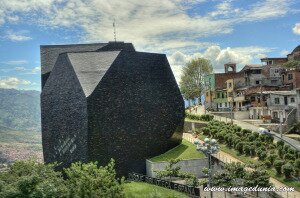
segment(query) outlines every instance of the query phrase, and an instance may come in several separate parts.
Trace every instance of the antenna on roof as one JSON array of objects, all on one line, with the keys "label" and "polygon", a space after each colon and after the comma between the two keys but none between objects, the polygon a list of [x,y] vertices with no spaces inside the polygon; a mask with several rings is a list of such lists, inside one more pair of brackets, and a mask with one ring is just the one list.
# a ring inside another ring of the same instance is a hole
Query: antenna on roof
[{"label": "antenna on roof", "polygon": [[114,31],[114,39],[116,43],[116,31],[115,18],[114,19],[113,25]]}]

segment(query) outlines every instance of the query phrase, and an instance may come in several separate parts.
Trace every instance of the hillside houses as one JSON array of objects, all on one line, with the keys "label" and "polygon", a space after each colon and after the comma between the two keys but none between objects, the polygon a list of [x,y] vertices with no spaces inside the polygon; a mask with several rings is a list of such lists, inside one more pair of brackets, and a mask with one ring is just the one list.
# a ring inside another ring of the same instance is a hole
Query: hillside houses
[{"label": "hillside houses", "polygon": [[261,59],[261,64],[250,64],[246,65],[239,71],[237,71],[236,64],[231,62],[224,64],[224,73],[216,73],[207,75],[204,79],[205,83],[205,94],[206,108],[212,111],[221,112],[227,112],[231,111],[236,112],[240,112],[241,119],[268,119],[272,122],[281,122],[291,118],[298,119],[300,118],[300,105],[300,65],[290,68],[285,67],[284,64],[290,61],[300,61],[300,44],[286,58],[265,58]]}]

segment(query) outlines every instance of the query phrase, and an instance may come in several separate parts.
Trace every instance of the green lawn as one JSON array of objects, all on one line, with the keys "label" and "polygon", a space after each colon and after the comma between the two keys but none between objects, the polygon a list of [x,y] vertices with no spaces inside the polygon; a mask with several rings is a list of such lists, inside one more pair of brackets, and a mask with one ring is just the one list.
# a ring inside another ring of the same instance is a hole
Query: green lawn
[{"label": "green lawn", "polygon": [[176,191],[146,183],[142,182],[131,182],[129,183],[125,183],[124,187],[125,195],[126,198],[150,198],[154,197],[159,198],[188,198],[188,196],[184,194],[180,193]]},{"label": "green lawn", "polygon": [[170,150],[165,153],[158,156],[154,157],[150,159],[151,161],[156,162],[167,161],[173,159],[191,159],[200,158],[204,158],[205,156],[203,153],[196,150],[196,146],[188,141],[183,139],[181,144],[174,148]]}]

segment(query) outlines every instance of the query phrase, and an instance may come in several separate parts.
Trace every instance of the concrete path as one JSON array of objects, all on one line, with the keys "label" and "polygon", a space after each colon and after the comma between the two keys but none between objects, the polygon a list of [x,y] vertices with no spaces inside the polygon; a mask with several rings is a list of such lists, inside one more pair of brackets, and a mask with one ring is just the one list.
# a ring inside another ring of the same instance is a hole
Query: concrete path
[{"label": "concrete path", "polygon": [[[214,157],[218,158],[221,161],[225,163],[238,162],[243,163],[243,162],[228,154],[222,151],[220,151],[216,154],[214,154]],[[292,192],[277,192],[277,194],[285,198],[300,198],[300,192],[296,191]],[[190,142],[194,143],[195,140],[197,140],[201,142],[204,142],[194,137],[193,136],[193,135],[188,133],[184,133],[182,137]],[[271,183],[277,188],[284,187],[288,187],[286,185],[271,177],[270,180]]]}]

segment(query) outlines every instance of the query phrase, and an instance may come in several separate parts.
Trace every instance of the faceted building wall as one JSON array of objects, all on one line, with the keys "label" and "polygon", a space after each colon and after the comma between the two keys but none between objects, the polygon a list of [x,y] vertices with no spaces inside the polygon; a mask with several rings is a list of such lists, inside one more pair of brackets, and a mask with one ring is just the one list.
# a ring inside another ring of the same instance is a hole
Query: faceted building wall
[{"label": "faceted building wall", "polygon": [[[79,161],[97,161],[104,166],[111,158],[115,159],[118,175],[126,175],[131,172],[145,173],[146,169],[145,159],[163,153],[181,143],[184,118],[184,102],[165,54],[136,52],[132,44],[116,43],[109,43],[92,52],[88,51],[67,52],[59,54],[57,60],[44,84],[41,95],[42,117],[42,127],[43,145],[45,162],[52,162],[57,161],[62,162],[63,167],[67,166],[72,162]],[[47,51],[47,46],[43,46],[41,51]]]}]

